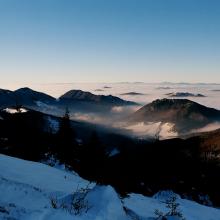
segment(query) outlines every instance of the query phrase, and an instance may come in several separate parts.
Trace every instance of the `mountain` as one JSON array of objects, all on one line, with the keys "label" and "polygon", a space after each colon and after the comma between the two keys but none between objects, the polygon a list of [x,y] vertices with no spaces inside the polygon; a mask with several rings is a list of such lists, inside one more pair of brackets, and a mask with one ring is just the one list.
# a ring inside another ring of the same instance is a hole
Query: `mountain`
[{"label": "mountain", "polygon": [[0,106],[1,108],[13,106],[18,105],[29,106],[37,106],[38,102],[40,102],[46,104],[54,104],[56,101],[56,99],[44,93],[35,91],[29,88],[20,88],[20,89],[13,91],[6,90],[0,89]]},{"label": "mountain", "polygon": [[167,96],[172,97],[206,97],[204,95],[200,94],[196,94],[185,92],[178,92],[174,93],[170,93],[166,94]]},{"label": "mountain", "polygon": [[151,103],[146,105],[133,114],[129,119],[129,123],[137,123],[142,122],[146,123],[151,122],[155,122],[170,123],[174,124],[174,129],[178,132],[183,133],[188,132],[193,129],[197,129],[217,121],[220,121],[220,111],[215,109],[204,106],[192,101],[185,99],[159,99],[161,100],[156,100]]},{"label": "mountain", "polygon": [[126,97],[126,95],[133,96],[145,95],[146,94],[135,92],[130,92],[126,93],[122,93],[121,95],[125,95]]},{"label": "mountain", "polygon": [[37,101],[38,102],[41,102],[47,104],[54,104],[56,100],[54,97],[53,99],[53,97],[41,92],[35,91],[29,88],[25,87],[26,88],[21,88],[13,92],[14,97],[17,99],[17,102],[22,104],[23,105],[35,105]]},{"label": "mountain", "polygon": [[80,90],[70,90],[59,98],[60,102],[63,103],[67,103],[74,104],[74,102],[78,102],[91,103],[100,105],[117,106],[136,105],[137,105],[137,103],[129,101],[126,101],[115,96],[109,95],[108,96],[102,95],[96,95],[89,92],[87,92]]},{"label": "mountain", "polygon": [[78,90],[71,90],[67,92],[63,95],[57,100],[57,99],[47,94],[41,92],[35,91],[29,88],[25,87],[14,91],[0,89],[0,110],[9,107],[22,106],[30,108],[47,113],[57,115],[62,115],[67,107],[68,107],[71,112],[89,113],[93,114],[94,113],[101,113],[105,114],[106,112],[113,113],[112,108],[115,107],[128,106],[139,105],[139,104],[131,101],[127,101],[111,95],[96,95],[89,92]]},{"label": "mountain", "polygon": [[0,90],[0,107],[3,108],[9,106],[7,105],[12,105],[14,104],[15,106],[15,98],[12,91],[1,89]]},{"label": "mountain", "polygon": [[[196,139],[197,141],[198,144],[199,142],[200,149],[202,152],[215,151],[219,153],[216,155],[218,158],[218,154],[220,154],[220,129],[218,129],[216,130],[210,131],[198,133],[194,133],[186,136],[182,136],[186,141],[192,139]],[[213,156],[215,155],[211,155]]]}]

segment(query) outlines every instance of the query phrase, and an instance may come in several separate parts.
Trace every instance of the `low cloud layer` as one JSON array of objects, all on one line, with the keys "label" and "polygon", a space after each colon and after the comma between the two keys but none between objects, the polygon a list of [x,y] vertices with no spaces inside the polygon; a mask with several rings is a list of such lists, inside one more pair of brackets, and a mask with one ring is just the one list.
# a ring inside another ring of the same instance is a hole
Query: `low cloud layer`
[{"label": "low cloud layer", "polygon": [[220,122],[214,122],[216,123],[212,123],[205,126],[201,128],[192,130],[191,133],[194,133],[207,132],[219,129],[220,127]]},{"label": "low cloud layer", "polygon": [[135,135],[139,137],[145,138],[148,137],[159,139],[165,139],[174,137],[178,136],[178,133],[174,131],[173,126],[174,128],[174,124],[168,123],[163,123],[159,122],[155,123],[150,123],[150,122],[146,124],[147,123],[140,122],[142,123],[137,123],[137,124],[125,127],[125,128],[129,130]]}]

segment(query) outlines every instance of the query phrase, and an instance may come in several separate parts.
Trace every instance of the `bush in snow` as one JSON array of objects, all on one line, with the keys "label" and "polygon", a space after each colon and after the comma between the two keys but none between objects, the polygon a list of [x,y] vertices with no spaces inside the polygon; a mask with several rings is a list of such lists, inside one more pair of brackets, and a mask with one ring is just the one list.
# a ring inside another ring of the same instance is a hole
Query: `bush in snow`
[{"label": "bush in snow", "polygon": [[74,193],[68,196],[63,199],[59,200],[55,198],[51,198],[51,204],[52,208],[57,209],[61,209],[65,210],[71,214],[77,215],[81,215],[83,213],[87,213],[88,211],[91,207],[89,204],[87,199],[86,198],[90,190],[89,185],[85,188],[81,188],[77,189]]},{"label": "bush in snow", "polygon": [[179,203],[177,203],[177,197],[174,195],[172,196],[168,199],[167,199],[165,203],[166,203],[166,208],[167,206],[168,211],[169,212],[165,213],[157,209],[155,211],[156,219],[159,220],[168,220],[170,216],[171,217],[175,217],[175,219],[184,220],[185,220],[185,219],[179,208]]}]

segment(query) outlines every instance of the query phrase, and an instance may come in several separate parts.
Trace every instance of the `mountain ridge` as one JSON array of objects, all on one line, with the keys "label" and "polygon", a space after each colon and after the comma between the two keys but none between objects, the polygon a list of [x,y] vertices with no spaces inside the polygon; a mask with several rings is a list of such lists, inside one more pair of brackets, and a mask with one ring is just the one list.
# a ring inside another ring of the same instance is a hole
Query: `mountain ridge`
[{"label": "mountain ridge", "polygon": [[137,103],[129,101],[124,100],[118,97],[110,95],[96,95],[90,92],[88,92],[80,90],[71,90],[60,96],[59,100],[64,101],[84,101],[96,103],[102,104],[119,105],[137,105]]},{"label": "mountain ridge", "polygon": [[175,129],[178,131],[184,132],[204,126],[208,124],[216,121],[220,121],[220,111],[216,109],[207,107],[187,99],[158,99],[144,106],[133,114],[129,119],[129,122],[133,123],[144,122],[161,122],[165,123],[167,122],[175,124]]}]

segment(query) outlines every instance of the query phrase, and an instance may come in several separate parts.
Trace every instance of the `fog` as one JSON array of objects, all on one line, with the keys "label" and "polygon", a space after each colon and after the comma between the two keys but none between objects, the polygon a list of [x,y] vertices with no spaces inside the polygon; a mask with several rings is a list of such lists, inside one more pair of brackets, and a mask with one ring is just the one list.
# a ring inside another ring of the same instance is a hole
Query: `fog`
[{"label": "fog", "polygon": [[84,121],[96,124],[101,124],[113,127],[123,127],[120,125],[124,123],[123,122],[127,120],[127,116],[128,117],[140,108],[140,106],[114,106],[107,112],[90,112],[89,108],[87,112],[80,112],[73,109],[71,109],[71,115],[70,113],[71,119],[75,120]]},{"label": "fog", "polygon": [[[120,107],[116,106],[112,108],[110,112],[102,114],[97,114],[89,112],[84,113],[80,112],[71,112],[71,119],[106,125],[115,128],[122,128],[139,137],[151,136],[153,137],[157,136],[161,139],[178,136],[179,135],[172,130],[172,125],[167,123],[163,124],[159,122],[146,124],[142,123],[130,126],[125,125],[123,122],[124,119],[144,105],[158,99],[165,98],[169,98],[168,93],[185,92],[204,95],[206,97],[185,97],[188,99],[209,107],[215,108],[220,110],[220,103],[219,99],[220,95],[220,84],[187,84],[181,83],[177,84],[171,83],[160,83],[156,84],[146,83],[60,83],[54,84],[37,84],[21,85],[21,87],[28,86],[35,90],[47,93],[57,98],[66,92],[73,89],[78,89],[91,92],[98,95],[113,95],[129,101],[139,102],[140,106],[126,107]],[[214,130],[220,127],[220,123],[213,123],[200,129],[191,131],[192,132],[201,132]],[[130,92],[141,93],[141,95],[121,95]],[[14,87],[8,89],[18,89]]]},{"label": "fog", "polygon": [[216,123],[211,123],[199,129],[192,130],[191,133],[206,132],[213,131],[211,130],[216,130],[220,128],[220,122],[214,122]]},{"label": "fog", "polygon": [[129,130],[133,134],[138,137],[142,138],[146,138],[148,137],[163,140],[161,139],[165,139],[172,138],[178,136],[178,133],[172,128],[174,128],[174,124],[168,123],[160,123],[162,122],[152,123],[150,122],[146,124],[147,123],[140,122],[142,123],[137,123],[137,124],[124,127],[124,128]]},{"label": "fog", "polygon": [[[158,84],[142,83],[59,83],[57,84],[37,84],[19,85],[22,86],[28,86],[36,90],[40,91],[45,92],[57,98],[61,95],[70,90],[75,89],[80,89],[85,91],[89,91],[95,94],[102,95],[112,95],[117,96],[124,99],[137,102],[143,105],[153,101],[154,100],[160,98],[168,98],[167,93],[177,92],[181,92],[198,93],[205,95],[207,97],[186,97],[191,100],[210,107],[216,108],[220,110],[220,104],[219,100],[220,94],[220,85],[216,84],[178,84],[162,83]],[[143,93],[143,95],[120,95],[129,92]],[[15,89],[19,87],[14,87],[10,89]]]}]

